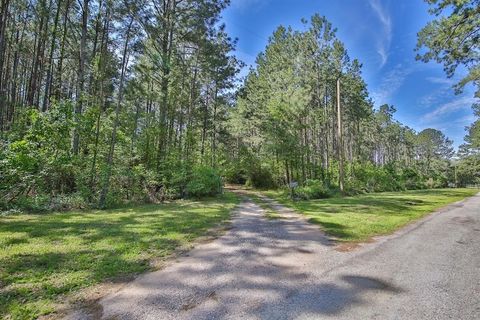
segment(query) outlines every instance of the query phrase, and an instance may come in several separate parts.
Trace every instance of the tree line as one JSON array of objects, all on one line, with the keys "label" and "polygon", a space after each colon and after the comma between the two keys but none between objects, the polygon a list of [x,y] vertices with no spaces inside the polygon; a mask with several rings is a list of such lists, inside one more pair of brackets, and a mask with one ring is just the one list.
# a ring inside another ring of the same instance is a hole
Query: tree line
[{"label": "tree line", "polygon": [[[238,72],[244,65],[234,55],[236,40],[229,37],[221,20],[221,13],[229,4],[229,0],[0,0],[0,204],[2,208],[55,209],[111,206],[128,202],[155,202],[171,198],[214,195],[221,191],[222,181],[244,183],[259,187],[281,186],[295,180],[302,185],[313,185],[327,193],[338,188],[341,179],[347,192],[378,191],[443,186],[456,181],[458,167],[451,163],[452,142],[437,130],[428,129],[418,133],[394,119],[395,108],[386,104],[375,110],[361,75],[361,62],[349,57],[333,26],[323,17],[316,15],[304,23],[309,27],[302,32],[283,27],[277,29],[242,85],[237,85]],[[464,183],[472,180],[472,174],[465,173]],[[338,97],[337,80],[340,85],[340,101]]]},{"label": "tree line", "polygon": [[462,93],[466,86],[472,86],[475,91],[476,102],[472,105],[475,120],[471,125],[466,127],[466,134],[464,143],[459,148],[456,159],[453,160],[455,179],[460,185],[474,184],[478,186],[480,182],[480,60],[479,52],[480,48],[480,0],[457,1],[443,0],[425,0],[430,6],[429,13],[435,17],[418,34],[417,53],[417,59],[426,62],[433,61],[442,64],[447,77],[451,78],[456,74],[458,67],[462,68],[462,79],[454,85],[455,93]]},{"label": "tree line", "polygon": [[260,187],[289,183],[295,181],[329,189],[341,189],[348,192],[379,191],[444,186],[452,180],[449,160],[453,154],[452,142],[439,130],[427,129],[418,133],[394,119],[395,108],[390,105],[381,105],[377,111],[374,107],[361,74],[361,62],[350,58],[342,42],[336,37],[334,27],[323,17],[316,15],[309,21],[304,21],[306,31],[297,31],[280,26],[272,36],[264,52],[258,56],[256,68],[251,70],[242,89],[238,93],[237,106],[232,116],[233,132],[238,137],[242,137],[243,147],[249,152],[242,152],[234,163],[241,162],[241,158],[247,156],[245,172],[258,173],[258,177],[250,174],[251,183]]},{"label": "tree line", "polygon": [[22,201],[48,202],[57,197],[61,204],[63,195],[74,195],[79,202],[97,203],[101,207],[120,201],[152,201],[173,195],[184,196],[188,179],[198,164],[213,167],[222,159],[216,155],[223,148],[222,133],[225,129],[222,124],[232,103],[233,78],[242,64],[231,54],[236,44],[225,32],[225,26],[219,22],[221,12],[229,2],[221,0],[148,0],[143,1],[81,0],[2,0],[0,15],[0,126],[2,146],[2,202],[7,204]]}]

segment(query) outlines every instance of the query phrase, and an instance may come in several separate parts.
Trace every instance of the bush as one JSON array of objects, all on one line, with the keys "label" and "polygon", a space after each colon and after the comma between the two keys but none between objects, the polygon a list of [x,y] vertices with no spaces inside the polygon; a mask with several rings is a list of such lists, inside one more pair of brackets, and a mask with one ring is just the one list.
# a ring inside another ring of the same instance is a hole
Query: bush
[{"label": "bush", "polygon": [[214,196],[220,194],[222,191],[222,182],[221,178],[218,174],[213,168],[209,167],[198,167],[193,170],[191,178],[186,187],[186,192],[189,197],[195,197]]},{"label": "bush", "polygon": [[10,208],[6,207],[4,209],[16,210],[24,212],[37,212],[60,211],[79,210],[86,209],[91,207],[83,197],[78,193],[53,195],[43,194],[22,195],[16,199],[15,203],[10,204]]},{"label": "bush", "polygon": [[257,188],[264,189],[274,188],[276,185],[273,178],[272,174],[268,168],[261,166],[256,166],[251,168],[248,174],[248,179],[245,185]]},{"label": "bush", "polygon": [[425,189],[426,187],[424,180],[417,170],[416,170],[412,168],[405,168],[404,170],[403,168],[402,178],[404,182],[405,189],[411,190],[420,189]]},{"label": "bush", "polygon": [[52,211],[65,211],[77,209],[86,209],[90,207],[90,206],[85,200],[79,193],[75,193],[67,195],[61,195],[53,196],[50,200],[48,205],[47,210]]},{"label": "bush", "polygon": [[247,174],[246,170],[237,166],[233,165],[230,166],[224,170],[224,174],[223,175],[227,183],[240,184],[244,185],[247,181]]},{"label": "bush", "polygon": [[355,168],[353,172],[354,178],[346,181],[346,190],[352,194],[368,192],[398,191],[406,189],[402,177],[393,166],[389,165],[381,166],[377,166],[371,163],[362,163],[355,166]]},{"label": "bush", "polygon": [[318,199],[327,198],[332,195],[332,191],[327,188],[322,181],[318,180],[311,180],[309,179],[305,181],[304,185],[295,189],[295,196],[301,199],[305,200]]}]

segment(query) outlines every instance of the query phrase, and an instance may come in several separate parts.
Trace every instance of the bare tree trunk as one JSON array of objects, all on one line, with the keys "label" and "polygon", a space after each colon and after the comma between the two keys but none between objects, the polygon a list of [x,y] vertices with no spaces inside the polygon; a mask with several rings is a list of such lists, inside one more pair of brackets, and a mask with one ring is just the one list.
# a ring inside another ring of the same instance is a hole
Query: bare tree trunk
[{"label": "bare tree trunk", "polygon": [[72,0],[66,0],[65,10],[63,18],[63,32],[60,50],[59,63],[58,61],[57,72],[57,82],[55,86],[55,91],[54,95],[56,99],[60,99],[60,98],[62,94],[62,81],[63,63],[65,52],[65,46],[67,39],[68,30],[67,26],[69,9],[70,9],[70,5]]},{"label": "bare tree trunk", "polygon": [[[16,47],[14,54],[13,60],[12,79],[12,84],[10,94],[10,98],[9,105],[7,111],[7,119],[6,117],[7,125],[7,129],[9,128],[13,120],[15,111],[15,106],[17,102],[17,82],[18,78],[17,74],[19,61],[19,51]],[[16,33],[15,43],[20,43],[20,30],[18,29]],[[23,37],[23,30],[22,32],[22,39]]]},{"label": "bare tree trunk", "polygon": [[218,90],[218,86],[216,82],[215,87],[214,98],[213,105],[213,109],[212,130],[212,146],[211,165],[212,167],[216,167],[216,146],[217,148],[216,141],[216,128],[217,106]]},{"label": "bare tree trunk", "polygon": [[340,79],[337,79],[337,132],[338,144],[337,148],[338,150],[339,170],[339,187],[341,192],[343,193],[344,191],[344,175],[343,152],[343,147],[342,124],[342,117],[340,97]]},{"label": "bare tree trunk", "polygon": [[115,113],[115,118],[113,126],[112,133],[109,150],[107,161],[107,173],[106,171],[103,187],[100,194],[99,204],[100,208],[104,208],[106,203],[106,198],[110,185],[110,178],[113,164],[113,160],[115,148],[116,140],[117,129],[119,122],[119,117],[123,100],[125,75],[128,62],[127,54],[128,46],[130,39],[130,33],[133,22],[133,17],[131,17],[130,22],[127,29],[123,52],[122,63],[122,69],[120,79],[119,89],[118,96]]},{"label": "bare tree trunk", "polygon": [[[92,69],[96,58],[97,53],[98,39],[100,31],[101,25],[102,8],[103,4],[103,0],[99,0],[97,18],[96,16],[95,29],[95,36],[94,36],[92,52],[91,57],[91,61]],[[93,86],[94,76],[95,76],[94,72],[91,72],[90,75],[88,85],[88,90],[91,95],[94,95],[95,91],[95,87]],[[100,51],[102,50],[100,47]]]},{"label": "bare tree trunk", "polygon": [[6,31],[8,15],[8,9],[10,0],[2,0],[0,10],[0,131],[3,131],[6,120],[7,107],[6,104],[6,94],[4,82],[3,80],[4,76],[4,68],[6,48],[5,41],[6,35]]},{"label": "bare tree trunk", "polygon": [[99,91],[97,97],[100,97],[97,100],[100,104],[96,121],[95,135],[92,164],[91,166],[90,181],[91,190],[93,191],[95,187],[96,181],[96,164],[98,152],[98,148],[100,132],[101,120],[102,113],[103,113],[106,106],[106,103],[104,95],[104,79],[103,79],[105,71],[105,57],[107,53],[109,33],[110,19],[110,14],[109,7],[107,7],[105,19],[103,29],[101,41],[99,63],[99,75],[100,79],[99,84]]},{"label": "bare tree trunk", "polygon": [[79,151],[79,131],[80,115],[82,114],[84,95],[85,73],[86,50],[87,30],[88,25],[89,5],[89,0],[84,0],[82,10],[82,28],[80,46],[79,60],[78,77],[78,83],[76,97],[77,100],[74,112],[74,117],[75,125],[73,137],[72,148],[73,154],[77,155]]},{"label": "bare tree trunk", "polygon": [[209,89],[207,85],[206,96],[206,100],[204,104],[203,124],[202,129],[201,151],[201,162],[203,165],[204,161],[205,147],[207,135],[208,114],[209,94]]},{"label": "bare tree trunk", "polygon": [[161,104],[159,122],[159,136],[157,148],[157,170],[160,171],[161,163],[165,153],[165,147],[167,143],[166,138],[167,130],[166,121],[168,110],[169,110],[168,101],[170,79],[170,60],[172,47],[171,47],[173,35],[173,23],[176,0],[165,0],[163,3],[162,28],[161,51],[162,57],[166,57],[162,67],[161,94]]},{"label": "bare tree trunk", "polygon": [[49,55],[47,75],[43,102],[42,109],[45,112],[48,108],[48,104],[50,99],[51,93],[50,94],[51,89],[53,70],[53,55],[55,50],[55,46],[57,30],[62,0],[58,0],[56,13],[54,23],[54,25],[50,47],[50,51]]}]

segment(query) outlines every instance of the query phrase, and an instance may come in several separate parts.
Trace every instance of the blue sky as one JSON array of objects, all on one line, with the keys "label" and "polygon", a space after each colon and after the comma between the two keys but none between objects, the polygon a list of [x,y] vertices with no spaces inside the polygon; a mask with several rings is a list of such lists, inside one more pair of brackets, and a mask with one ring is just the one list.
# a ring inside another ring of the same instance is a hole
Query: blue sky
[{"label": "blue sky", "polygon": [[[472,88],[466,88],[463,94],[455,95],[451,87],[456,79],[447,79],[441,66],[433,62],[427,64],[415,61],[416,33],[432,18],[428,13],[428,6],[421,0],[259,0],[231,0],[231,5],[223,12],[223,19],[227,26],[227,32],[234,38],[238,38],[238,42],[236,56],[249,65],[253,65],[257,54],[264,50],[269,37],[279,25],[290,26],[298,30],[302,30],[301,18],[310,18],[315,12],[324,15],[338,29],[337,36],[345,44],[351,58],[358,58],[363,64],[363,74],[376,107],[385,103],[392,104],[397,108],[396,119],[418,131],[430,127],[441,130],[458,145],[462,143],[465,132],[464,127],[472,123],[474,119],[470,105],[474,102]],[[455,78],[462,78],[460,72]]]}]

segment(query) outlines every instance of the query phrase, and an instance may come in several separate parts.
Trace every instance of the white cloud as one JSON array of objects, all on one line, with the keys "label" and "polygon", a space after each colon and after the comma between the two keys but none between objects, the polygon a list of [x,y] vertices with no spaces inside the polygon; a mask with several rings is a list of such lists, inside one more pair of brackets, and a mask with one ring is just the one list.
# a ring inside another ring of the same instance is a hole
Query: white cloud
[{"label": "white cloud", "polygon": [[394,68],[385,74],[379,87],[375,90],[373,90],[372,95],[373,99],[377,105],[385,104],[386,103],[390,103],[390,100],[395,92],[402,86],[405,79],[412,71],[412,68],[406,68],[401,64],[397,64]]},{"label": "white cloud", "polygon": [[381,63],[380,68],[384,66],[388,59],[389,51],[392,39],[392,23],[391,18],[385,7],[383,7],[379,0],[369,0],[370,5],[379,19],[383,27],[383,32],[382,37],[377,40],[377,52],[381,59]]},{"label": "white cloud", "polygon": [[[474,98],[470,97],[461,97],[454,100],[443,104],[439,106],[434,110],[422,116],[422,122],[430,123],[440,118],[445,115],[450,114],[453,112],[470,108],[473,103],[478,102],[478,100]],[[454,118],[452,121],[456,121]]]}]

